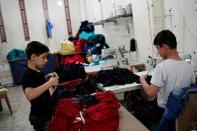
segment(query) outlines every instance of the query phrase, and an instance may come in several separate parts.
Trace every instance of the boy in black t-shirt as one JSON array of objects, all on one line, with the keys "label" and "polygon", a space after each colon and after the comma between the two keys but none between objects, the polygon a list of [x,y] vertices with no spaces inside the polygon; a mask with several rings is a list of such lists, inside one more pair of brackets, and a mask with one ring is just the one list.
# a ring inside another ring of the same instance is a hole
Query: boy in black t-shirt
[{"label": "boy in black t-shirt", "polygon": [[[50,99],[50,95],[49,88],[52,87],[57,86],[59,77],[58,76],[55,72],[53,73],[49,73],[48,75],[44,76],[44,75],[41,71],[41,70],[47,62],[48,60],[48,54],[49,50],[48,47],[41,43],[37,41],[31,41],[27,46],[25,50],[27,56],[28,62],[28,66],[26,72],[24,73],[23,80],[23,88],[26,98],[30,101],[31,105],[31,108],[29,118],[30,122],[33,126],[35,130],[36,131],[44,131],[47,125],[47,121],[50,120],[50,116],[48,115],[49,111]],[[48,81],[46,81],[46,78],[48,78]]]}]

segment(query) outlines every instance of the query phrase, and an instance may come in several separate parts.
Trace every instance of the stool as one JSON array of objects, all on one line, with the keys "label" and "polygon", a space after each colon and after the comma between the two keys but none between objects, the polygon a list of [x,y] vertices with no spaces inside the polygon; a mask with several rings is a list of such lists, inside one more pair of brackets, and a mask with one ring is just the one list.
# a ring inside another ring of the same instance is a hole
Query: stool
[{"label": "stool", "polygon": [[8,107],[11,114],[13,114],[13,113],[9,100],[7,93],[8,93],[8,90],[4,88],[0,89],[0,111],[4,110],[3,109],[2,106],[1,99],[4,98],[6,102]]}]

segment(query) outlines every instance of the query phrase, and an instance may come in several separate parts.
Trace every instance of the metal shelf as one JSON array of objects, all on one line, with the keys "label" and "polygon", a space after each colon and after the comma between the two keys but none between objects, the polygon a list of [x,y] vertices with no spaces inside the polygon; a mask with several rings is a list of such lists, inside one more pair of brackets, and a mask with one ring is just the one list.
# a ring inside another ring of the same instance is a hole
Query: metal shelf
[{"label": "metal shelf", "polygon": [[113,22],[118,22],[115,20],[122,18],[128,17],[132,17],[134,15],[130,14],[126,14],[124,15],[119,15],[106,19],[94,22],[94,25],[103,25],[104,23]]}]

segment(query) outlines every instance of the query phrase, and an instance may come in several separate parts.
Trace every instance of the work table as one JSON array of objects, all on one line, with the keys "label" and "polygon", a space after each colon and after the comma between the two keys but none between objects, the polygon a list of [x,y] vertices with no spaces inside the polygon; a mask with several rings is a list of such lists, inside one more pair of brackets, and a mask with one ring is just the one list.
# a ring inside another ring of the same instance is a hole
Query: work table
[{"label": "work table", "polygon": [[122,106],[121,106],[119,110],[120,120],[119,127],[120,131],[148,131],[148,129],[138,120],[129,112]]}]

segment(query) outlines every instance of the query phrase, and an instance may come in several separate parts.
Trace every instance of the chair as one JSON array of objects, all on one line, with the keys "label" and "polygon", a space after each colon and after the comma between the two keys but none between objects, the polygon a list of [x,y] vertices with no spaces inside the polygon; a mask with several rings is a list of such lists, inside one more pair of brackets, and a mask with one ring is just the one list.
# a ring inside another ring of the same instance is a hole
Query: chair
[{"label": "chair", "polygon": [[[189,98],[189,93],[197,93],[197,86],[196,84],[189,87],[181,88],[175,90],[171,92],[168,98],[168,99],[164,113],[159,125],[158,131],[166,131],[170,129],[171,129],[172,125],[171,125],[173,121],[175,122],[176,120],[176,128],[177,130],[178,126],[183,128],[184,127],[184,129],[188,130],[189,126],[188,127],[189,123],[187,122],[186,124],[184,119],[183,121],[183,125],[186,125],[187,123],[187,126],[184,126],[180,125],[180,124],[177,126],[178,123],[177,118],[179,118],[178,120],[180,121],[180,119],[179,117],[185,110],[185,105],[188,104]],[[190,106],[191,110],[190,108],[189,112],[193,111],[194,113],[193,108],[194,110],[196,105],[194,103],[193,107]],[[191,118],[187,118],[186,122],[187,121],[192,119]],[[192,113],[192,115],[196,115],[193,113]],[[182,122],[179,122],[180,123]]]},{"label": "chair", "polygon": [[1,100],[2,99],[4,98],[6,102],[10,112],[10,114],[14,114],[13,113],[9,100],[7,93],[8,93],[8,90],[4,88],[0,89],[0,111],[2,111],[3,110]]}]

